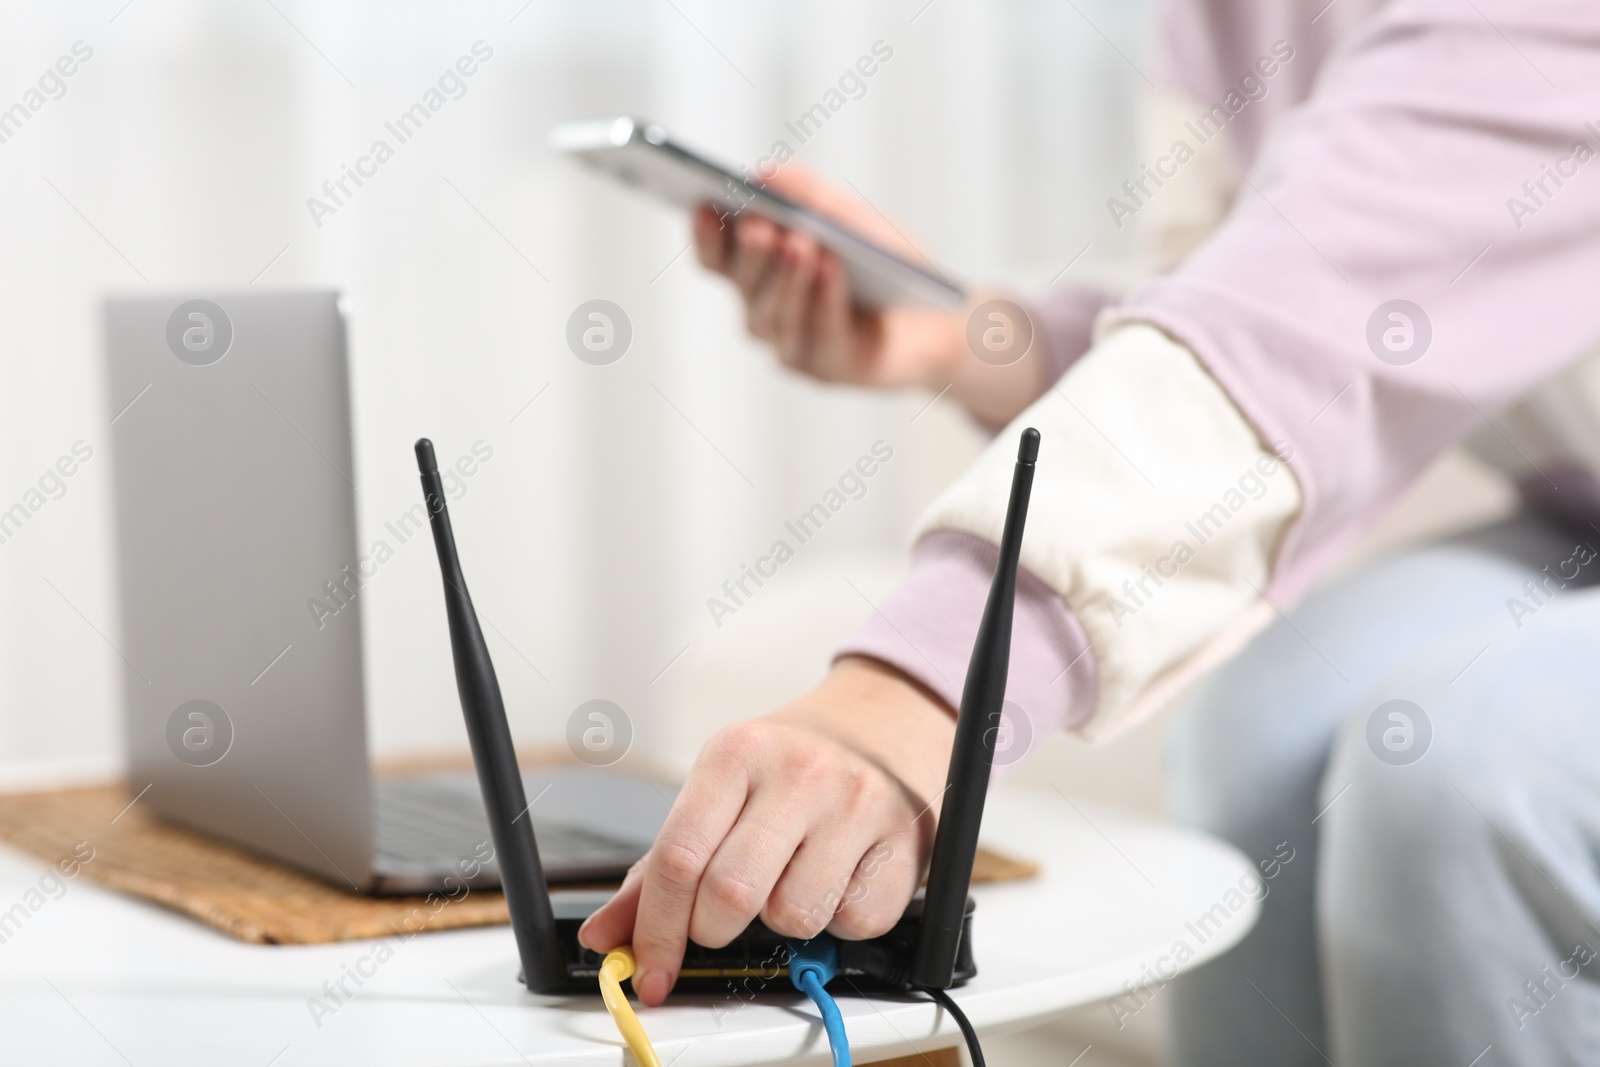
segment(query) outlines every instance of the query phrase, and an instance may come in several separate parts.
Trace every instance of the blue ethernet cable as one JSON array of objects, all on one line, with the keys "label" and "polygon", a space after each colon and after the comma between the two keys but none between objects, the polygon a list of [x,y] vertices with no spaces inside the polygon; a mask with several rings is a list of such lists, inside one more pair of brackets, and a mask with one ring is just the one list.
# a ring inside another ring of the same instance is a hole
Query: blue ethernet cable
[{"label": "blue ethernet cable", "polygon": [[792,983],[815,1003],[821,1015],[831,1048],[834,1067],[851,1067],[852,1061],[842,1016],[837,1005],[824,986],[836,975],[838,950],[836,940],[825,933],[805,942],[792,940],[788,942],[790,953],[788,972]]}]

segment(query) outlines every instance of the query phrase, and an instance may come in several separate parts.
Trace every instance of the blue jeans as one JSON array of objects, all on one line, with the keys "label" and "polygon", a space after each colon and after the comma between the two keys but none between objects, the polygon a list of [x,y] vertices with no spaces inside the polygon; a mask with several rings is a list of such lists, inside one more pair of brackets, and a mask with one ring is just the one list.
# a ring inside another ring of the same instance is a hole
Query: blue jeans
[{"label": "blue jeans", "polygon": [[[1315,591],[1207,682],[1174,724],[1168,756],[1175,819],[1221,837],[1272,869],[1258,927],[1231,953],[1172,984],[1173,1063],[1182,1067],[1375,1067],[1600,1064],[1600,590],[1582,587],[1600,577],[1599,538],[1526,517],[1461,538],[1401,554]],[[1287,841],[1293,860],[1275,864]]]}]

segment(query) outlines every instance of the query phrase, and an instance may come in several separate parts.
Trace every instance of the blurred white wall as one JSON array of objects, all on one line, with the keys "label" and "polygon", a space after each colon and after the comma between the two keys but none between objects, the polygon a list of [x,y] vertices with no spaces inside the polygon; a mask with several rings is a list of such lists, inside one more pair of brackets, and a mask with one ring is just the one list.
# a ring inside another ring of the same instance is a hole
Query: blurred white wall
[{"label": "blurred white wall", "polygon": [[[660,755],[681,736],[667,713],[672,672],[736,641],[744,616],[714,627],[704,601],[878,438],[893,443],[895,460],[768,591],[776,601],[812,584],[882,589],[902,557],[911,518],[982,442],[944,400],[912,422],[929,397],[824,389],[777,370],[767,352],[745,338],[731,292],[694,265],[684,219],[553,158],[544,139],[557,121],[614,114],[647,115],[730,162],[753,162],[876,41],[894,56],[799,154],[804,163],[856,186],[956,274],[1038,291],[1055,279],[1127,273],[1132,249],[1106,218],[1102,202],[1133,162],[1135,70],[1117,52],[1139,56],[1147,5],[1124,0],[755,4],[702,0],[442,4],[96,0],[72,5],[9,6],[0,16],[0,109],[20,100],[76,41],[93,53],[0,147],[0,499],[13,502],[77,439],[101,449],[113,411],[104,389],[95,309],[104,294],[337,285],[351,299],[360,520],[369,532],[410,506],[416,491],[408,443],[427,433],[450,458],[481,437],[495,452],[455,511],[519,738],[553,742],[579,701],[606,696],[634,717],[640,750]],[[119,653],[109,523],[110,463],[92,461],[0,551],[0,765],[111,765],[118,750]],[[365,594],[372,743],[381,752],[460,743],[461,734],[431,553],[405,547]],[[465,87],[340,209],[316,226],[305,204],[479,40],[492,51]],[[569,313],[597,296],[622,305],[635,330],[628,355],[608,368],[581,364],[563,343]]]}]

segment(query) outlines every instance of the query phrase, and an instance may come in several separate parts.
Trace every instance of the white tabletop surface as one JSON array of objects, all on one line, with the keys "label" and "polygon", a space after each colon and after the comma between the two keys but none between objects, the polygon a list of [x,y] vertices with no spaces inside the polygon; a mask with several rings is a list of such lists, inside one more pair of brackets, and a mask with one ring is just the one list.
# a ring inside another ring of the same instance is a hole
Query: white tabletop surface
[{"label": "white tabletop surface", "polygon": [[[80,875],[61,892],[32,895],[48,865],[8,848],[0,848],[0,917],[19,903],[27,914],[0,937],[0,1056],[5,1062],[180,1067],[328,1065],[623,1065],[622,1044],[598,997],[534,997],[517,986],[514,943],[507,927],[428,933],[391,945],[392,956],[377,964],[378,941],[275,948],[242,944],[182,916],[96,886]],[[1032,881],[977,887],[974,943],[980,974],[953,994],[981,1032],[1023,1028],[1065,1008],[1119,994],[1148,967],[1168,966],[1180,941],[1193,953],[1191,968],[1239,941],[1256,919],[1257,905],[1236,889],[1251,872],[1248,859],[1213,840],[1055,795],[1001,789],[990,799],[984,840],[1011,853],[1041,860],[1045,871]],[[767,993],[751,1004],[728,995],[681,997],[639,1013],[666,1065],[696,1067],[783,1062],[822,1065],[829,1061],[825,1036],[810,1002],[792,993]],[[954,1023],[927,1001],[840,999],[856,1061],[886,1058],[959,1043]],[[348,968],[374,972],[344,1005],[316,1020],[307,1001]],[[1200,924],[1209,911],[1222,925]]]}]

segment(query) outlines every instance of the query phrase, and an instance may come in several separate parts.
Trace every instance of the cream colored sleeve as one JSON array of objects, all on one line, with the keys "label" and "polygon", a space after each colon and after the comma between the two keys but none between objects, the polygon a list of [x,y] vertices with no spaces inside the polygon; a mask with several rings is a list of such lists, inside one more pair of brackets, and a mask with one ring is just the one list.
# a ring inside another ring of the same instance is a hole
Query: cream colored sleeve
[{"label": "cream colored sleeve", "polygon": [[1101,740],[1143,718],[1251,638],[1275,613],[1262,598],[1278,544],[1301,505],[1301,489],[1281,455],[1259,440],[1253,428],[1188,349],[1152,327],[1130,324],[1106,335],[1049,391],[1002,432],[971,469],[934,502],[918,524],[918,536],[942,529],[963,531],[999,542],[1018,437],[1023,427],[1036,426],[1043,436],[1021,562],[1063,598],[1089,638],[1098,678],[1097,706],[1081,732]]}]

